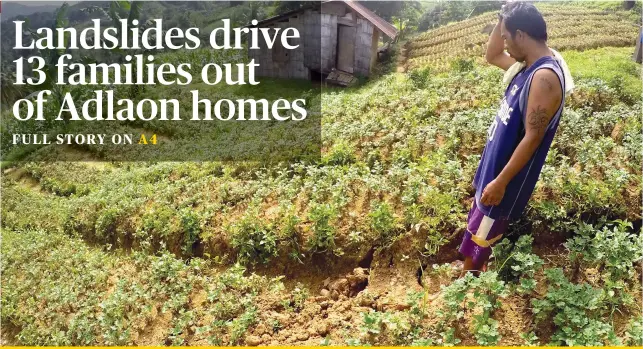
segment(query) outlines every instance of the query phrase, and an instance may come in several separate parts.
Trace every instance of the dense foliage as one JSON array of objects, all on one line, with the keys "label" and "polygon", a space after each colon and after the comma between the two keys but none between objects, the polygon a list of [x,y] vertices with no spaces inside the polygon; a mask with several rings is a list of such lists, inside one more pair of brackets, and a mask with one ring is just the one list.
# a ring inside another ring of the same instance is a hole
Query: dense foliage
[{"label": "dense foliage", "polygon": [[[63,345],[194,344],[233,345],[256,343],[254,333],[280,335],[297,315],[302,324],[312,323],[328,299],[314,296],[313,286],[300,284],[286,290],[281,277],[260,276],[253,272],[304,268],[312,274],[341,263],[355,267],[371,251],[392,253],[391,260],[417,259],[421,268],[445,253],[465,222],[472,193],[471,182],[484,146],[486,131],[503,90],[501,71],[467,59],[448,60],[444,69],[425,63],[405,73],[391,73],[349,89],[323,88],[323,151],[320,160],[266,165],[258,162],[99,162],[103,155],[91,148],[37,149],[25,161],[6,168],[2,177],[2,308],[3,338],[24,345]],[[589,345],[641,345],[641,166],[643,146],[640,66],[630,60],[633,47],[606,47],[581,51],[564,51],[578,87],[567,105],[538,185],[522,220],[513,224],[507,238],[495,248],[489,272],[452,281],[448,265],[426,270],[419,276],[442,275],[448,279],[434,304],[429,304],[430,285],[408,295],[399,310],[368,306],[354,323],[340,322],[318,329],[312,337],[322,344],[491,345],[508,343],[507,304],[519,304],[526,323],[520,344]],[[470,24],[484,25],[484,17],[446,27],[439,33],[477,40],[478,35]],[[277,82],[266,87],[273,94],[307,92],[309,83]],[[158,59],[201,62],[213,58],[199,51],[193,55],[165,54]],[[160,123],[145,126],[169,139],[176,130]],[[573,6],[569,14],[599,21],[591,8],[584,12]],[[417,50],[438,46],[437,31],[420,36],[433,43]],[[55,152],[74,162],[42,162]],[[149,98],[169,92],[161,87],[140,92]],[[551,16],[569,17],[564,7],[550,7]],[[359,305],[371,304],[367,290],[360,292]],[[592,61],[599,62],[601,70],[587,68]],[[393,249],[402,244],[412,255]],[[579,32],[577,43],[591,38]],[[612,40],[596,44],[610,46]],[[457,27],[462,34],[450,34]]]}]

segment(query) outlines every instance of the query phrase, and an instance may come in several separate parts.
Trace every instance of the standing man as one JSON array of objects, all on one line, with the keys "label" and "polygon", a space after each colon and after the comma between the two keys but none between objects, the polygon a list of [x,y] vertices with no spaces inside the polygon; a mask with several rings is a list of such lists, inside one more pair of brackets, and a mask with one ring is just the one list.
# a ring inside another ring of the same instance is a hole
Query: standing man
[{"label": "standing man", "polygon": [[504,5],[499,15],[499,20],[490,36],[485,57],[488,62],[506,71],[517,62],[523,66],[510,82],[505,92],[498,111],[487,132],[487,142],[472,184],[476,190],[475,199],[468,218],[467,229],[459,250],[465,257],[461,277],[469,271],[477,272],[486,269],[486,263],[491,253],[491,248],[504,234],[510,221],[519,217],[526,206],[535,186],[559,123],[565,100],[565,82],[563,69],[546,43],[547,35],[546,24],[541,14],[534,5],[522,2],[514,2]]}]

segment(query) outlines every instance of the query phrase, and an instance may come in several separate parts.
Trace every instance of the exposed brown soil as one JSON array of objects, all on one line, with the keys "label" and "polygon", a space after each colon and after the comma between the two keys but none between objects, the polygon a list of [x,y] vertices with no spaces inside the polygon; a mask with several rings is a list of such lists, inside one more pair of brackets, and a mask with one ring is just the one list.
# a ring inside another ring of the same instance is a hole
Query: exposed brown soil
[{"label": "exposed brown soil", "polygon": [[[363,314],[372,311],[397,313],[408,311],[407,295],[411,292],[427,291],[424,301],[426,314],[425,325],[429,327],[437,321],[436,311],[441,307],[441,287],[449,285],[458,276],[461,266],[456,248],[464,231],[460,229],[449,233],[448,242],[442,246],[436,255],[426,257],[414,246],[422,246],[427,233],[420,225],[398,236],[389,246],[359,246],[345,255],[337,257],[327,254],[308,256],[302,263],[290,259],[287,253],[279,253],[281,257],[273,260],[267,265],[254,265],[249,272],[273,278],[283,275],[284,295],[289,294],[295,287],[304,286],[310,293],[301,310],[284,309],[283,298],[272,295],[260,295],[256,302],[258,318],[257,323],[250,328],[241,344],[251,345],[319,345],[324,338],[334,345],[344,345],[349,338],[365,341],[373,340],[362,334]],[[501,306],[493,316],[499,323],[499,333],[503,336],[498,345],[508,346],[525,345],[520,335],[534,329],[541,343],[546,343],[556,329],[545,325],[534,326],[528,298],[514,295],[501,301]],[[560,267],[578,283],[586,282],[595,287],[599,284],[599,271],[594,269],[578,270],[568,259],[563,243],[568,237],[555,232],[541,231],[534,233],[533,251],[545,261],[545,268]],[[137,326],[133,340],[136,345],[166,345],[174,314],[162,311],[158,304],[152,311],[151,321]],[[232,250],[225,236],[213,235],[207,239],[205,249],[212,255],[221,255]],[[30,188],[40,191],[38,181],[22,169],[9,169],[4,174]],[[463,340],[460,345],[477,345],[468,328],[473,314],[468,312],[462,322],[456,326],[456,335]],[[206,302],[206,291],[196,289],[191,296],[189,308],[198,311]],[[186,339],[186,346],[209,345],[206,337],[194,333],[194,327]],[[11,345],[17,331],[9,326],[3,326],[0,345]],[[548,289],[542,270],[536,274],[536,294],[543,296]],[[618,314],[613,319],[617,333],[621,333],[630,317]],[[356,204],[351,210],[363,215],[365,204]],[[451,267],[434,268],[435,264],[451,263]],[[115,277],[109,277],[110,288],[116,286]],[[640,294],[635,296],[638,305],[643,301]],[[271,216],[271,208],[278,209],[273,205],[264,211]],[[208,319],[200,319],[200,324],[208,323]],[[338,238],[346,238],[343,230]],[[638,277],[642,273],[639,264]],[[348,245],[340,241],[339,246]]]},{"label": "exposed brown soil", "polygon": [[37,191],[41,191],[40,182],[30,174],[23,168],[9,168],[4,171],[3,175],[19,183],[24,187]]},{"label": "exposed brown soil", "polygon": [[[402,312],[408,310],[407,295],[408,291],[420,291],[424,288],[427,292],[426,301],[427,306],[426,322],[427,326],[436,321],[436,311],[441,305],[440,287],[450,284],[459,274],[461,263],[454,262],[441,273],[434,272],[433,267],[415,253],[409,249],[414,235],[410,232],[388,248],[375,251],[371,269],[357,268],[347,273],[343,272],[335,277],[327,277],[328,272],[315,276],[311,273],[306,277],[294,273],[295,280],[283,280],[291,287],[296,283],[301,283],[311,291],[311,295],[300,312],[285,312],[274,309],[274,300],[264,299],[259,303],[261,320],[250,332],[246,340],[246,345],[318,345],[325,337],[335,345],[344,345],[347,338],[369,340],[360,334],[363,314],[373,310],[384,312]],[[513,295],[501,301],[501,307],[493,315],[499,322],[499,331],[502,337],[498,345],[507,346],[525,345],[521,335],[534,329],[542,343],[547,342],[555,329],[544,324],[535,326],[528,297]],[[569,271],[571,266],[564,249],[554,234],[545,234],[534,247],[534,251],[543,258],[547,267],[561,267]],[[459,345],[477,345],[476,340],[467,332],[472,314],[467,314],[463,323],[459,324],[456,332],[462,341]],[[548,289],[542,271],[535,276],[538,282],[537,294],[544,295]],[[277,319],[283,326],[277,331],[268,330],[268,324]],[[451,256],[451,252],[445,250],[433,260],[443,260]],[[616,328],[620,331],[625,325],[627,317],[623,317],[622,323],[615,319]],[[592,271],[586,269],[583,281],[591,283]],[[358,286],[366,277],[368,284]],[[418,268],[422,273],[418,279]],[[637,302],[642,302],[639,295]],[[202,342],[191,345],[206,344]]]},{"label": "exposed brown soil", "polygon": [[20,330],[11,324],[3,323],[0,329],[0,347],[11,346],[18,346],[21,344],[12,338],[15,338],[19,331]]},{"label": "exposed brown soil", "polygon": [[[425,313],[422,325],[430,329],[437,321],[437,311],[442,306],[441,287],[451,284],[459,274],[461,265],[453,251],[461,237],[459,231],[448,245],[441,249],[437,256],[425,257],[413,249],[415,239],[422,238],[421,228],[404,234],[389,246],[372,250],[360,260],[332,259],[325,258],[303,265],[286,260],[269,265],[252,268],[249,272],[271,277],[283,275],[286,289],[280,293],[260,293],[254,303],[257,307],[257,321],[249,329],[239,344],[253,346],[274,346],[283,345],[316,346],[327,340],[333,345],[345,345],[347,339],[358,339],[364,343],[373,342],[373,338],[362,331],[364,314],[374,311],[401,314],[410,310],[407,293],[425,290],[427,294],[422,301]],[[501,307],[492,315],[499,323],[499,332],[502,337],[498,345],[505,346],[525,345],[521,335],[534,329],[541,342],[546,344],[555,329],[545,325],[534,325],[528,297],[512,295],[501,300]],[[167,345],[174,313],[161,311],[161,304],[156,304],[147,323],[138,324],[132,341],[136,345]],[[555,234],[537,235],[533,251],[544,260],[546,268],[561,267],[570,273],[573,268]],[[191,294],[188,308],[198,314],[196,321],[184,338],[187,346],[209,345],[208,338],[195,332],[195,328],[212,322],[202,310],[207,303],[207,293],[198,287]],[[473,313],[467,309],[464,319],[456,324],[456,334],[462,341],[459,345],[474,346],[478,344],[470,333]],[[284,309],[283,300],[297,286],[306,288],[310,294],[300,309]],[[597,270],[588,269],[580,271],[577,282],[597,283]],[[17,332],[9,326],[3,326],[1,345],[15,344],[10,340]],[[538,283],[536,294],[543,295],[548,291],[542,270],[535,275]],[[630,317],[618,315],[614,319],[615,328],[621,333]],[[113,274],[108,281],[110,290],[115,286],[117,277]],[[636,299],[638,305],[642,301],[640,295]],[[134,275],[133,270],[128,270],[127,275]],[[223,337],[224,344],[230,338]]]},{"label": "exposed brown soil", "polygon": [[155,306],[152,311],[152,321],[149,325],[145,326],[143,330],[134,341],[137,346],[153,346],[163,344],[168,335],[169,330],[171,326],[172,314],[170,311],[162,312],[160,310],[160,306]]}]

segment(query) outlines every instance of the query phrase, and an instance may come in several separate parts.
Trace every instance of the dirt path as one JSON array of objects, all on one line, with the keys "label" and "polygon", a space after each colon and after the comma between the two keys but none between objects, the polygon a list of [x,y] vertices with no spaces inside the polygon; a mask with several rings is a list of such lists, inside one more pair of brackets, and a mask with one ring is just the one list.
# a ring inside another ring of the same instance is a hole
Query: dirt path
[{"label": "dirt path", "polygon": [[406,44],[401,46],[399,52],[397,56],[396,67],[396,72],[402,73],[406,72],[407,54],[408,49]]}]

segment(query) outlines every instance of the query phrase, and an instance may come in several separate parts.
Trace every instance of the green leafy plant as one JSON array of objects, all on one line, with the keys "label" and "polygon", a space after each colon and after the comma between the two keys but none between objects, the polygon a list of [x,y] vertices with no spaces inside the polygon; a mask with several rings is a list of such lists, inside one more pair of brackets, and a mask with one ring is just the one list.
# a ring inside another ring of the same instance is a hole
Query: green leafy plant
[{"label": "green leafy plant", "polygon": [[457,58],[451,62],[451,68],[456,71],[461,72],[467,72],[473,70],[473,63],[474,63],[473,59],[459,58]]},{"label": "green leafy plant", "polygon": [[181,215],[181,222],[182,228],[184,232],[183,239],[182,250],[185,255],[191,255],[192,253],[193,246],[199,238],[201,231],[200,219],[193,209],[185,208],[180,211]]},{"label": "green leafy plant", "polygon": [[643,345],[643,316],[639,316],[634,318],[629,322],[624,335],[624,344],[630,346],[639,346]]},{"label": "green leafy plant", "polygon": [[605,310],[605,291],[594,288],[587,284],[576,285],[570,282],[560,268],[544,270],[549,285],[547,293],[543,299],[532,299],[533,312],[536,320],[540,322],[553,317],[553,322],[556,327],[556,331],[551,338],[552,344],[557,345],[582,346],[593,345],[619,344],[619,341],[610,325],[600,320]]},{"label": "green leafy plant", "polygon": [[372,205],[371,211],[368,215],[370,229],[377,234],[378,237],[385,246],[391,240],[394,232],[396,221],[392,209],[388,203],[382,202],[377,202]]},{"label": "green leafy plant", "polygon": [[498,280],[498,274],[494,272],[482,272],[479,277],[475,277],[469,272],[462,278],[458,279],[450,285],[442,288],[444,304],[437,312],[440,322],[438,327],[447,330],[442,337],[447,338],[453,335],[453,324],[463,318],[467,309],[474,312],[471,329],[472,333],[480,345],[492,345],[497,344],[501,337],[498,331],[498,321],[492,318],[493,312],[501,306],[500,299],[508,296],[508,291],[503,281]]},{"label": "green leafy plant", "polygon": [[427,87],[430,81],[431,77],[431,69],[427,67],[426,68],[414,69],[407,73],[408,78],[409,78],[413,85],[417,89],[422,89]]},{"label": "green leafy plant", "polygon": [[354,149],[348,144],[344,142],[340,142],[335,144],[328,154],[324,158],[324,162],[329,165],[347,165],[355,162]]},{"label": "green leafy plant", "polygon": [[581,222],[575,230],[576,235],[564,244],[566,248],[570,250],[570,258],[574,261],[579,261],[586,265],[596,266],[606,271],[610,280],[614,281],[631,279],[634,271],[634,263],[643,259],[643,236],[639,234],[632,234],[627,230],[632,228],[632,223],[625,221],[617,221],[606,224],[601,228],[596,228],[592,225]]},{"label": "green leafy plant", "polygon": [[538,338],[534,332],[530,332],[528,333],[521,333],[520,337],[525,341],[523,345],[530,346],[539,346]]},{"label": "green leafy plant", "polygon": [[232,246],[239,249],[238,259],[242,263],[254,263],[258,262],[265,263],[272,257],[277,256],[277,237],[272,227],[261,220],[252,212],[242,218],[240,221],[233,226],[233,231]]},{"label": "green leafy plant", "polygon": [[302,283],[297,283],[291,294],[288,298],[283,300],[282,303],[287,310],[298,312],[304,308],[304,305],[309,296],[309,291]]},{"label": "green leafy plant", "polygon": [[633,234],[628,231],[632,228],[632,223],[625,221],[617,221],[602,225],[602,228],[595,228],[591,224],[580,223],[575,231],[576,235],[565,243],[565,247],[569,249],[571,260],[580,264],[579,267],[584,269],[593,268],[601,271],[600,278],[597,282],[602,286],[606,293],[606,304],[610,310],[610,315],[616,311],[621,312],[623,308],[636,308],[636,302],[631,294],[636,291],[632,289],[631,282],[635,274],[634,264],[643,258],[643,236],[639,234]]},{"label": "green leafy plant", "polygon": [[511,243],[508,239],[504,239],[493,248],[493,254],[497,263],[494,263],[499,274],[504,280],[511,281],[518,284],[518,292],[523,293],[529,293],[535,289],[536,283],[534,277],[536,272],[541,269],[544,263],[542,259],[536,255],[532,253],[533,236],[529,235],[524,235],[519,237],[514,246]]},{"label": "green leafy plant", "polygon": [[335,227],[331,224],[337,216],[337,209],[333,206],[329,204],[313,204],[309,214],[309,218],[312,223],[313,237],[309,242],[309,246],[312,251],[318,252],[333,251],[335,248]]},{"label": "green leafy plant", "polygon": [[414,326],[411,317],[407,314],[403,312],[379,312],[371,310],[362,314],[362,324],[360,327],[361,336],[360,341],[372,344],[379,344],[388,343],[397,345],[410,342],[417,337],[417,327]]}]

